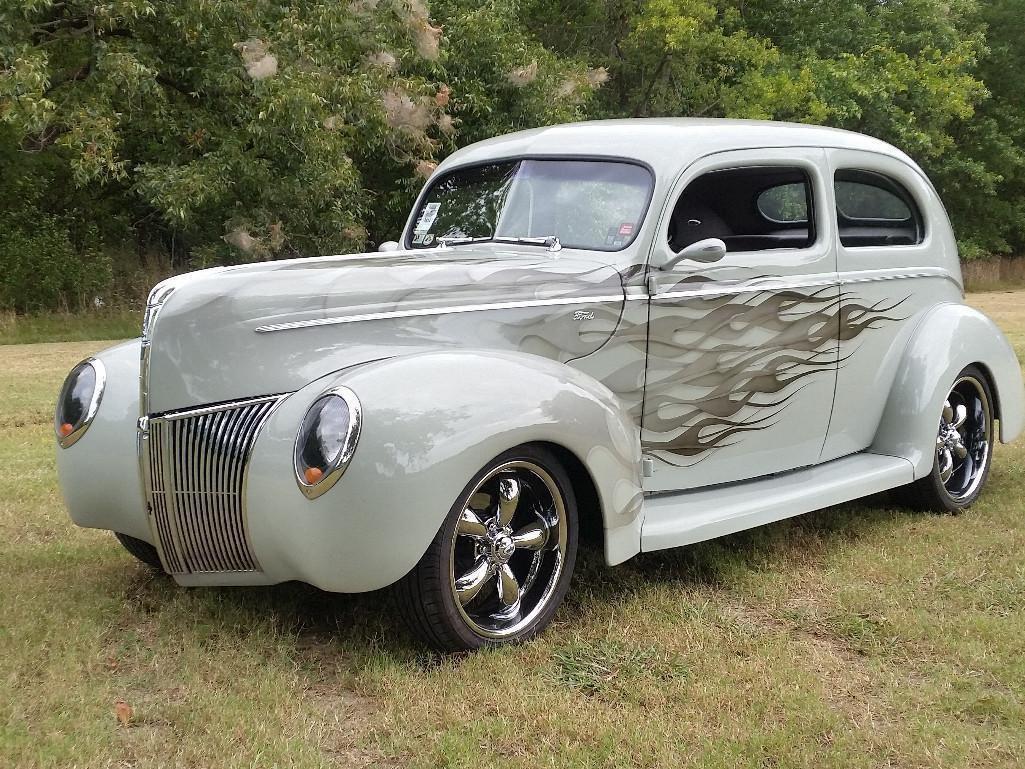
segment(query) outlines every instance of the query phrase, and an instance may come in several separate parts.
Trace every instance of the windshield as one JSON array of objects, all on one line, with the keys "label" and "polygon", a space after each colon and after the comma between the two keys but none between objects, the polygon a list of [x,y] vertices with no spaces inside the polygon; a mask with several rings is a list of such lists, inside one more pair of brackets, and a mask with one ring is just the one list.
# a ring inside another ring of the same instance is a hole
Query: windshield
[{"label": "windshield", "polygon": [[455,170],[441,177],[432,185],[417,212],[409,246],[413,248],[437,247],[441,239],[486,238],[543,238],[555,235],[565,247],[613,251],[627,247],[636,236],[650,198],[653,184],[651,172],[641,165],[617,161],[524,159],[498,162]]}]

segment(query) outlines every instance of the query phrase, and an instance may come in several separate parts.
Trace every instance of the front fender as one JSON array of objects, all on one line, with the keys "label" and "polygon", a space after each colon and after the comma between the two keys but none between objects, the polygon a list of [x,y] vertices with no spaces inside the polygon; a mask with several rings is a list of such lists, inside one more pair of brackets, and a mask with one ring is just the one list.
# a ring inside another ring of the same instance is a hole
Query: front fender
[{"label": "front fender", "polygon": [[[462,350],[421,353],[372,362],[319,379],[281,402],[264,427],[251,456],[246,502],[251,535],[267,576],[303,580],[329,590],[356,592],[381,588],[401,578],[422,556],[464,486],[487,462],[509,448],[528,442],[552,442],[572,452],[589,471],[599,494],[610,562],[618,562],[638,552],[641,504],[639,435],[625,409],[608,389],[589,376],[563,364],[523,353]],[[362,402],[362,432],[353,458],[339,482],[323,496],[309,501],[300,491],[292,475],[292,454],[299,423],[311,403],[328,388],[343,384],[352,389]]]},{"label": "front fender", "polygon": [[58,447],[56,460],[59,484],[71,518],[78,526],[114,530],[151,543],[153,539],[146,512],[146,505],[139,477],[140,469],[137,447],[139,406],[140,339],[135,339],[117,345],[95,355],[106,368],[106,386],[93,422],[76,444],[64,449]]},{"label": "front fender", "polygon": [[916,479],[928,475],[933,465],[938,421],[946,395],[959,373],[968,365],[978,364],[988,375],[996,399],[1001,441],[1007,443],[1015,439],[1025,426],[1025,401],[1021,368],[1013,349],[1000,329],[984,314],[964,304],[940,304],[926,315],[909,341],[888,398],[879,429],[870,450],[875,453],[905,457],[914,464]]}]

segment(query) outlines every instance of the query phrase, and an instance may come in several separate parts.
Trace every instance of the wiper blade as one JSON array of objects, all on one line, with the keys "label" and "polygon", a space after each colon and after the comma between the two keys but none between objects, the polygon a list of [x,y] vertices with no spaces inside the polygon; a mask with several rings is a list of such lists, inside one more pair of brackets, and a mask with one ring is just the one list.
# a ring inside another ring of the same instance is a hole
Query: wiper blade
[{"label": "wiper blade", "polygon": [[546,246],[551,251],[560,251],[562,247],[558,237],[553,235],[535,237],[501,236],[494,238],[494,241],[519,244]]},{"label": "wiper blade", "polygon": [[457,236],[443,236],[436,239],[442,247],[446,247],[456,245],[473,244],[471,243],[488,242],[495,240],[490,236],[475,237]]},{"label": "wiper blade", "polygon": [[484,242],[495,242],[516,244],[544,246],[553,252],[561,250],[562,246],[557,236],[551,235],[536,237],[504,236],[462,237],[441,237],[437,239],[443,247]]}]

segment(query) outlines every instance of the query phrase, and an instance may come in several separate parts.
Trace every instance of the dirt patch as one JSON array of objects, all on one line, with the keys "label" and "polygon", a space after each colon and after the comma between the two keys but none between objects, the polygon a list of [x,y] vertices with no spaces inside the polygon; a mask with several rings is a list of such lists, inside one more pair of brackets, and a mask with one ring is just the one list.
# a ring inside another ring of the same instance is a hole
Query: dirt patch
[{"label": "dirt patch", "polygon": [[311,684],[304,692],[304,698],[308,700],[313,711],[321,714],[316,730],[319,734],[321,751],[340,767],[399,767],[407,764],[403,760],[387,756],[376,744],[377,727],[381,722],[381,707],[375,700],[362,696],[333,683],[324,681]]}]

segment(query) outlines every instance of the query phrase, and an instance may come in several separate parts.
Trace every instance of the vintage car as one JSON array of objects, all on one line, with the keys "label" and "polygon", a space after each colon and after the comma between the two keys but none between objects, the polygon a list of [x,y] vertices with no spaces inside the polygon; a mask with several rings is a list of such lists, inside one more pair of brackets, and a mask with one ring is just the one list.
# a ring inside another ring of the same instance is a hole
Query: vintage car
[{"label": "vintage car", "polygon": [[311,258],[208,269],[163,281],[149,295],[141,338],[114,347],[74,367],[60,393],[55,422],[60,483],[74,522],[112,531],[132,554],[187,586],[272,584],[296,579],[329,591],[360,592],[392,586],[401,612],[424,641],[440,650],[463,650],[528,638],[549,624],[569,586],[581,533],[597,537],[611,566],[640,553],[698,542],[892,488],[914,506],[957,513],[977,499],[989,473],[994,439],[1014,440],[1025,424],[1021,370],[1011,346],[991,320],[965,304],[955,240],[937,193],[919,167],[898,149],[863,135],[811,126],[743,121],[668,119],[581,123],[520,132],[461,148],[440,165],[417,199],[401,238],[370,254]]}]

